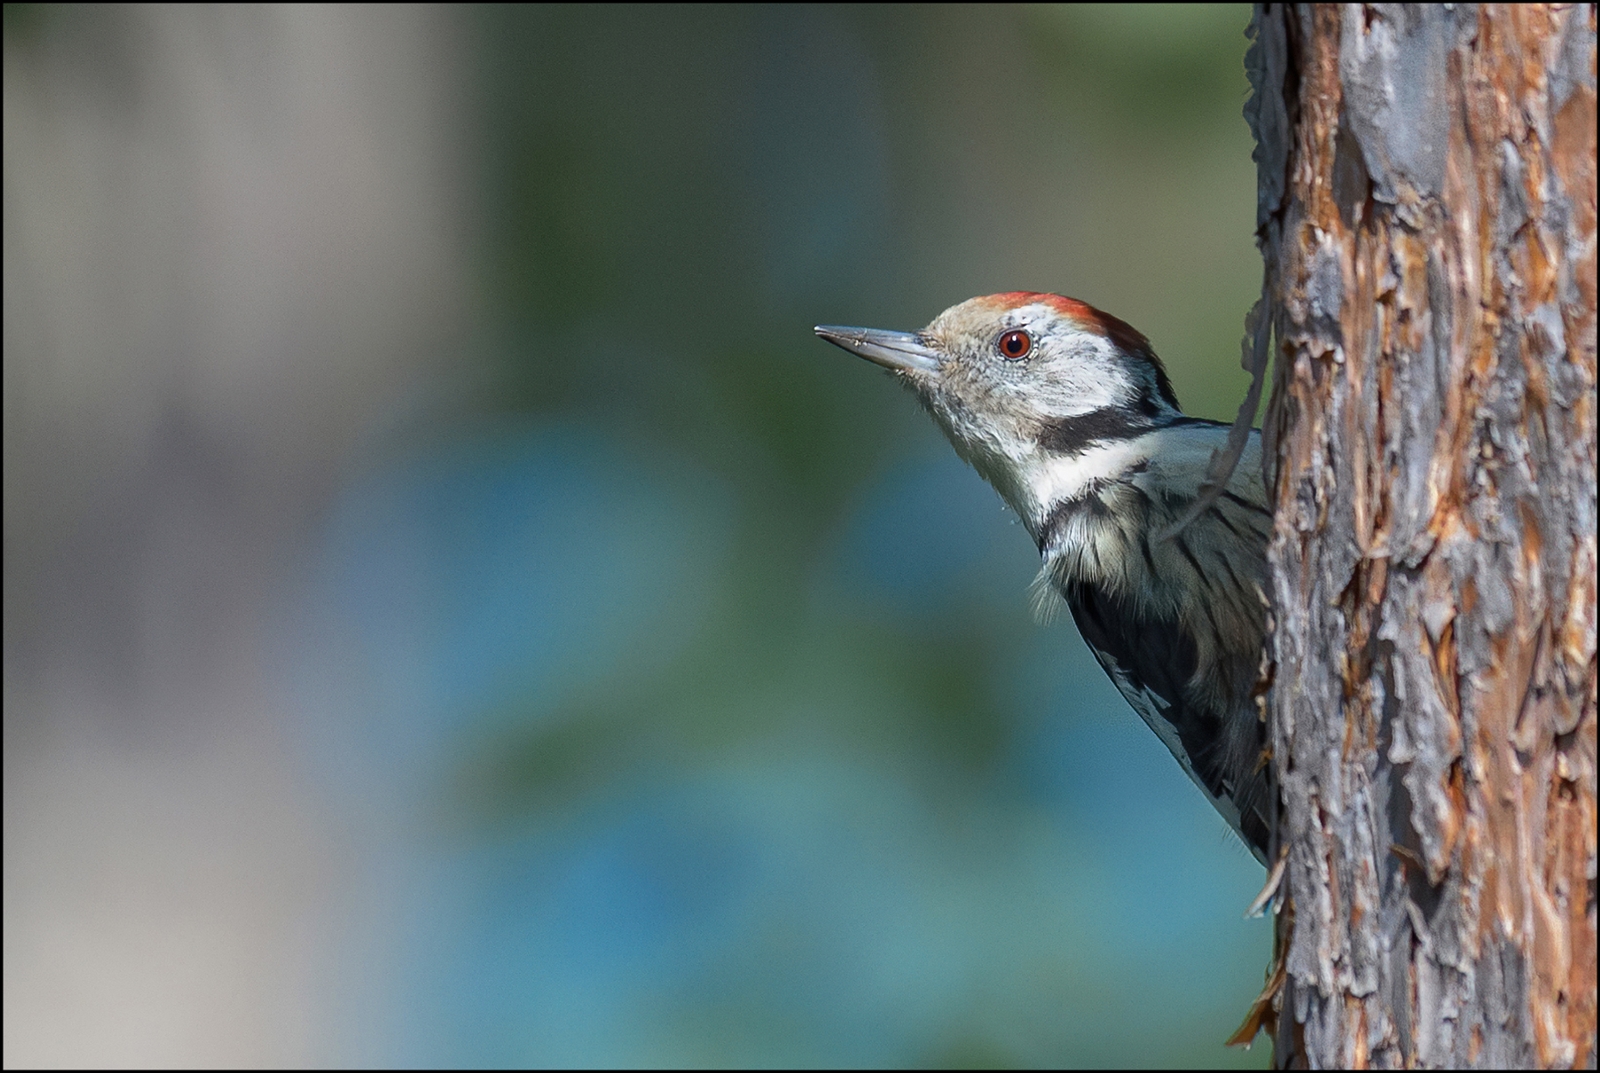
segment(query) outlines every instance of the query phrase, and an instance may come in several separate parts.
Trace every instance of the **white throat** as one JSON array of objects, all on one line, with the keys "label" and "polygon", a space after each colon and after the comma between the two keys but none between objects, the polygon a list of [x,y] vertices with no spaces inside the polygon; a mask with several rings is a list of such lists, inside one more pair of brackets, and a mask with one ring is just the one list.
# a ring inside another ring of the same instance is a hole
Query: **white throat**
[{"label": "white throat", "polygon": [[1062,455],[1038,451],[1020,464],[1019,483],[1030,502],[1015,505],[1036,530],[1059,504],[1083,498],[1098,486],[1119,478],[1139,463],[1150,458],[1152,445],[1145,436],[1129,440],[1110,440],[1097,443],[1076,454]]}]

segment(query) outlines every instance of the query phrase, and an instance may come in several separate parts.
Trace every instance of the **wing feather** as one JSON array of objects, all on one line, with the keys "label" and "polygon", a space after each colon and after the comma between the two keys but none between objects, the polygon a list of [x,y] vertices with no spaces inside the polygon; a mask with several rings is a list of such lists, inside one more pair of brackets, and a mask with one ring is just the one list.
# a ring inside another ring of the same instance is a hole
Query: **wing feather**
[{"label": "wing feather", "polygon": [[[1197,670],[1198,644],[1178,622],[1141,615],[1129,602],[1093,583],[1070,581],[1063,586],[1063,594],[1079,630],[1120,692],[1167,746],[1176,759],[1216,807],[1241,834],[1252,852],[1264,861],[1267,851],[1268,828],[1254,801],[1257,794],[1240,795],[1228,783],[1228,760],[1222,725],[1227,715],[1190,686]],[[1242,797],[1249,802],[1242,815],[1235,801]]]}]

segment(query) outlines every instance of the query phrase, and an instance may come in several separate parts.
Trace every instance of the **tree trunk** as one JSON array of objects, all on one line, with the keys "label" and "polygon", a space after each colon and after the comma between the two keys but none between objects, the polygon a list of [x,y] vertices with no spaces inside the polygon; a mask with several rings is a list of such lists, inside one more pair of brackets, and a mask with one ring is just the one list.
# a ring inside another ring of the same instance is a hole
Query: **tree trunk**
[{"label": "tree trunk", "polygon": [[1275,1040],[1278,1065],[1472,1067],[1595,1065],[1596,1014],[1596,18],[1594,6],[1269,5],[1258,9],[1251,62],[1267,304],[1279,354],[1267,421],[1269,484],[1276,492],[1268,714],[1281,793],[1287,929]]}]

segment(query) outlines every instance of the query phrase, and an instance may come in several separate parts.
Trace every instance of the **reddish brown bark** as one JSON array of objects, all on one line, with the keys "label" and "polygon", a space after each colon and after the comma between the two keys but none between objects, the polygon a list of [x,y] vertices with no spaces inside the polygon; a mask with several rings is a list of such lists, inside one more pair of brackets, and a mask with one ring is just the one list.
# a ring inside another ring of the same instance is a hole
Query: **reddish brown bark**
[{"label": "reddish brown bark", "polygon": [[1294,906],[1276,1036],[1278,1064],[1329,1066],[1594,1066],[1596,1021],[1596,180],[1595,9],[1591,6],[1269,6],[1259,9],[1252,65],[1268,299],[1280,357],[1267,422],[1278,508],[1272,559],[1274,626],[1269,714],[1282,793],[1287,895]]}]

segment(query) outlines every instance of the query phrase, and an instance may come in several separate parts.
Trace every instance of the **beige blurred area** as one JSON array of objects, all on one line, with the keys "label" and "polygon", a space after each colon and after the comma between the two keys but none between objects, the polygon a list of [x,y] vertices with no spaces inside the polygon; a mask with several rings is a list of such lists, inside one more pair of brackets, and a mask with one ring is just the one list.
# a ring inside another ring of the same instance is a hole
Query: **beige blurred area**
[{"label": "beige blurred area", "polygon": [[305,535],[354,459],[458,376],[472,300],[462,29],[446,9],[121,7],[40,9],[6,13],[4,77],[4,1061],[7,1066],[193,1066],[317,1064],[335,1033],[317,999],[332,932],[350,915],[346,880],[359,840],[343,835],[293,747],[292,720],[316,717],[272,669]]}]

